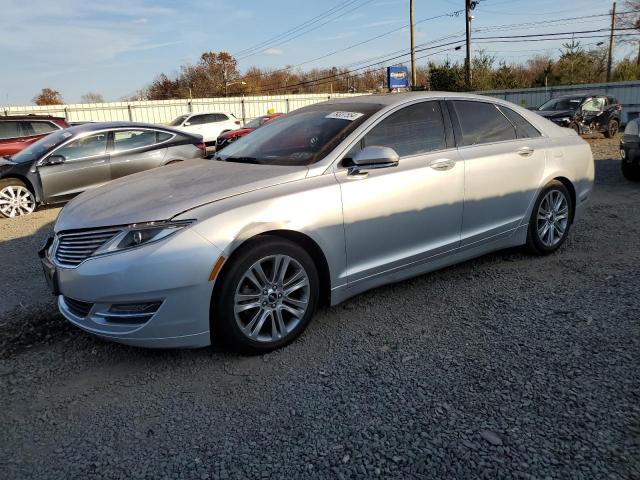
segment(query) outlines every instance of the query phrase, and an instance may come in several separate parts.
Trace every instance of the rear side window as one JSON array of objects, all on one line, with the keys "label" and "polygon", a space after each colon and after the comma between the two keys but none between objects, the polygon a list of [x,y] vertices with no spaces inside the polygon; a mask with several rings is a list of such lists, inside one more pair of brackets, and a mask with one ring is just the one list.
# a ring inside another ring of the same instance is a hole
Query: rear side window
[{"label": "rear side window", "polygon": [[517,139],[516,130],[512,123],[502,114],[494,104],[485,102],[468,101],[452,101],[460,126],[462,138],[458,141],[460,146],[465,146],[512,140]]},{"label": "rear side window", "polygon": [[405,107],[386,118],[373,128],[364,138],[364,146],[384,146],[393,148],[400,157],[415,155],[446,148],[445,135],[445,129],[439,102],[435,101],[419,103]]},{"label": "rear side window", "polygon": [[19,122],[15,121],[4,121],[0,123],[0,139],[16,138],[21,136],[19,129]]},{"label": "rear side window", "polygon": [[540,137],[541,133],[532,125],[526,120],[522,116],[511,109],[503,106],[498,107],[502,113],[507,117],[516,128],[517,138],[533,138]]},{"label": "rear side window", "polygon": [[126,130],[122,131],[114,131],[114,151],[122,151],[135,149],[150,146],[156,143],[156,131],[142,130]]},{"label": "rear side window", "polygon": [[22,126],[24,131],[31,135],[38,135],[47,134],[52,132],[58,130],[58,128],[50,122],[31,121],[29,122],[22,122]]},{"label": "rear side window", "polygon": [[198,125],[202,124],[207,123],[207,115],[196,115],[191,117],[188,121],[191,125]]},{"label": "rear side window", "polygon": [[158,131],[157,134],[157,142],[163,142],[169,140],[172,136],[172,134],[166,132],[162,132]]},{"label": "rear side window", "polygon": [[220,122],[229,120],[228,116],[224,114],[215,114],[211,116],[214,117],[214,121]]}]

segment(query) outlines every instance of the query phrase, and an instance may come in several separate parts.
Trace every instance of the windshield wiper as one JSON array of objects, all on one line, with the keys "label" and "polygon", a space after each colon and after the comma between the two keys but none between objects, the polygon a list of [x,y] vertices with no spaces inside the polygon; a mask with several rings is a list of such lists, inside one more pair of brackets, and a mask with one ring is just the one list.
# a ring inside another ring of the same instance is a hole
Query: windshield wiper
[{"label": "windshield wiper", "polygon": [[223,161],[239,163],[259,164],[260,163],[257,158],[253,157],[227,157],[223,159],[219,157],[217,158]]}]

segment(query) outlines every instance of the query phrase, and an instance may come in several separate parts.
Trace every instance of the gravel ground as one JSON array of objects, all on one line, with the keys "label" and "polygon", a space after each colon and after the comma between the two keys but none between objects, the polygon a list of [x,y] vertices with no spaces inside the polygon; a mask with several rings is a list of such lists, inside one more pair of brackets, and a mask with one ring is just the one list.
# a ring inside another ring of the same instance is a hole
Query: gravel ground
[{"label": "gravel ground", "polygon": [[[640,186],[628,183],[620,176],[617,141],[593,140],[597,186],[588,211],[557,255],[534,258],[515,250],[497,253],[431,274],[369,292],[335,307],[321,310],[303,337],[287,348],[265,356],[245,357],[211,349],[188,351],[148,351],[107,343],[69,327],[55,313],[50,299],[35,304],[44,287],[33,252],[57,212],[51,209],[14,223],[0,222],[0,249],[10,302],[4,309],[0,331],[0,429],[0,478],[124,478],[332,478],[640,479],[640,213]],[[27,262],[13,258],[27,251]]]}]

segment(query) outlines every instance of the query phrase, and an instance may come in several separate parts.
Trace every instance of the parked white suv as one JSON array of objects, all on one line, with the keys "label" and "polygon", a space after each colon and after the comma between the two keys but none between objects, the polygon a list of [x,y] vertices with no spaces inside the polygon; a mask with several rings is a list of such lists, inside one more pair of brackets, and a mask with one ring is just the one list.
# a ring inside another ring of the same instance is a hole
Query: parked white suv
[{"label": "parked white suv", "polygon": [[208,112],[204,113],[193,113],[181,115],[172,121],[169,125],[177,129],[191,133],[198,134],[202,136],[206,146],[211,147],[215,146],[216,139],[222,133],[240,128],[242,123],[233,114],[217,112]]}]

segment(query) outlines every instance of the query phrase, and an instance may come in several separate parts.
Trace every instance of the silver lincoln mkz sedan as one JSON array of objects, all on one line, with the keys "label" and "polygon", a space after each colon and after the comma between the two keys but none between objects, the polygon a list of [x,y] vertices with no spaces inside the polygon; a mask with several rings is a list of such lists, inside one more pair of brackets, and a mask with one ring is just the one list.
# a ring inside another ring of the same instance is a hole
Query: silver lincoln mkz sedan
[{"label": "silver lincoln mkz sedan", "polygon": [[549,254],[560,248],[593,189],[594,164],[589,146],[571,130],[557,126],[534,113],[494,98],[444,93],[408,93],[340,99],[299,109],[231,144],[213,161],[197,161],[129,176],[79,196],[65,207],[55,224],[55,235],[40,253],[63,316],[79,327],[102,337],[127,344],[150,347],[201,347],[218,338],[245,352],[265,352],[291,342],[306,328],[319,302],[335,304],[364,290],[424,273],[499,249],[525,244],[535,254]]}]

